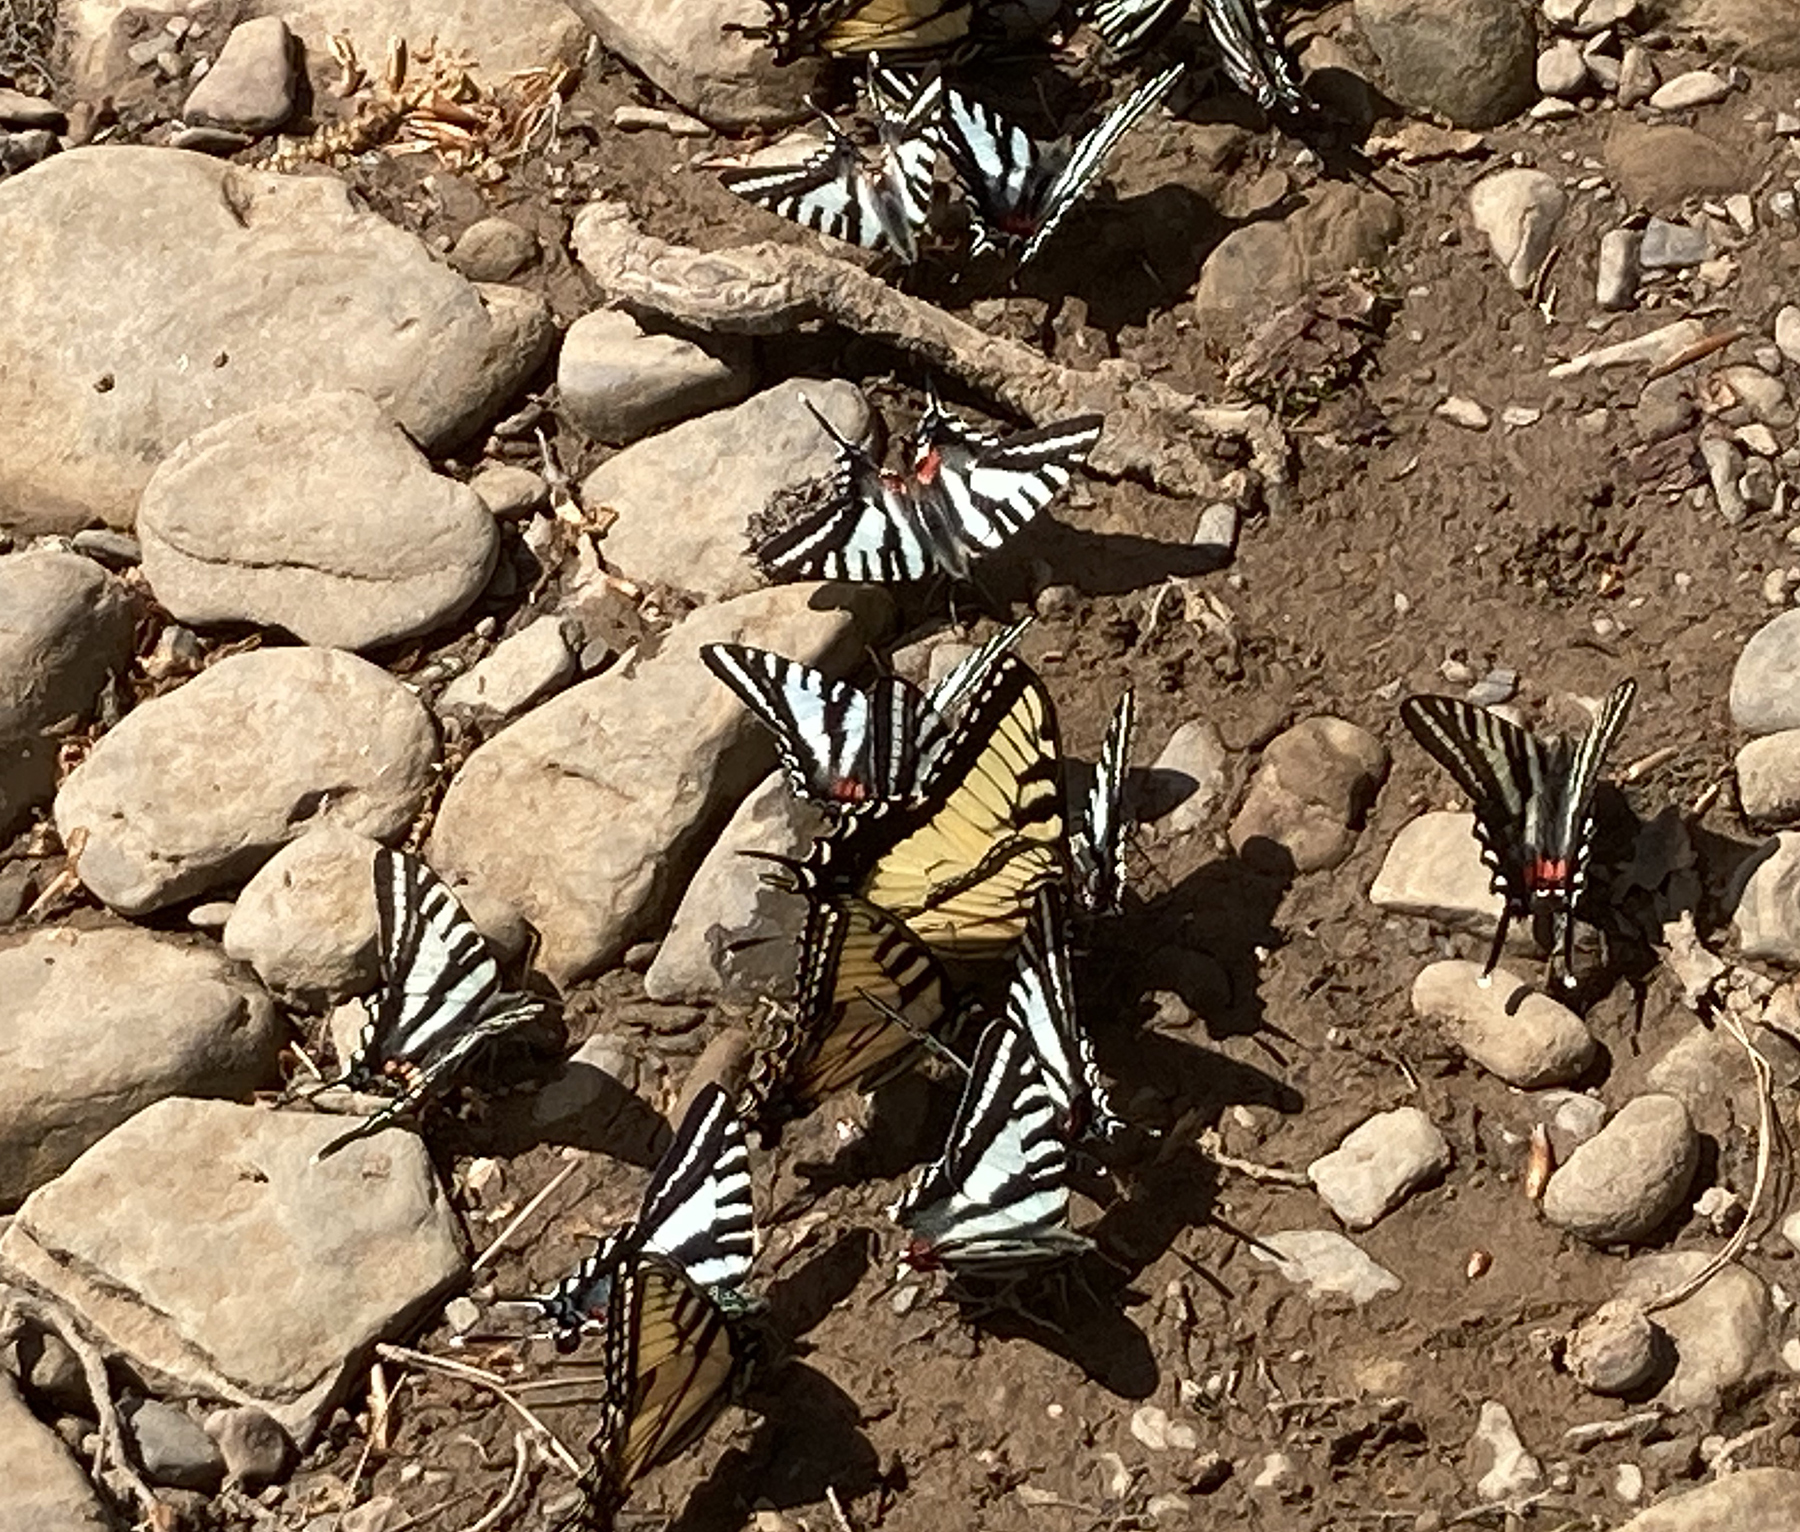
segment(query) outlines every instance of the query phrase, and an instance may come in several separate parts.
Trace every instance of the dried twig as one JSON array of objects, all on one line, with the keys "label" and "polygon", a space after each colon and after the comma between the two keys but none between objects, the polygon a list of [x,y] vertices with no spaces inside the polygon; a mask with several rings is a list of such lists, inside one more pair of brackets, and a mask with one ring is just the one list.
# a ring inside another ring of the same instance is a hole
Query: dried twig
[{"label": "dried twig", "polygon": [[583,1472],[580,1462],[564,1443],[492,1373],[474,1366],[390,1343],[377,1343],[376,1353],[383,1358],[434,1371],[474,1384],[491,1392],[510,1408],[543,1439],[551,1453],[572,1477],[579,1479]]},{"label": "dried twig", "polygon": [[17,1288],[5,1288],[0,1299],[0,1345],[15,1337],[27,1323],[57,1335],[79,1360],[99,1425],[92,1474],[97,1482],[110,1466],[127,1485],[149,1527],[160,1529],[174,1525],[172,1509],[161,1501],[123,1451],[123,1431],[112,1395],[103,1354],[56,1304],[41,1300]]},{"label": "dried twig", "polygon": [[1664,1407],[1655,1407],[1616,1419],[1584,1423],[1568,1428],[1563,1434],[1563,1441],[1574,1451],[1584,1451],[1599,1443],[1622,1439],[1637,1433],[1640,1429],[1660,1423],[1668,1415]]},{"label": "dried twig", "polygon": [[471,1274],[480,1271],[492,1261],[506,1244],[538,1209],[576,1172],[579,1162],[571,1161],[520,1209],[488,1246],[477,1255],[471,1265]]},{"label": "dried twig", "polygon": [[486,1532],[508,1515],[523,1485],[529,1459],[530,1437],[525,1431],[516,1431],[514,1439],[515,1456],[512,1476],[501,1498],[485,1513],[467,1528],[465,1532]]},{"label": "dried twig", "polygon": [[826,1498],[834,1520],[839,1532],[856,1532],[848,1516],[833,1485],[826,1485]]},{"label": "dried twig", "polygon": [[1148,376],[1136,364],[1114,358],[1087,372],[1060,366],[1024,345],[977,328],[920,298],[904,293],[851,262],[815,250],[770,242],[705,252],[651,238],[638,228],[622,203],[590,203],[577,220],[573,239],[580,260],[610,301],[702,329],[769,335],[821,318],[907,351],[1039,424],[1093,411],[1104,415],[1107,427],[1089,462],[1100,474],[1139,476],[1167,494],[1218,497],[1221,471],[1210,450],[1220,437],[1247,441],[1266,498],[1275,510],[1285,502],[1288,481],[1286,440],[1272,413],[1262,406],[1213,406]]},{"label": "dried twig", "polygon": [[1211,1160],[1222,1168],[1232,1170],[1256,1180],[1274,1184],[1298,1187],[1309,1187],[1311,1183],[1307,1175],[1303,1172],[1241,1159],[1224,1152],[1220,1134],[1216,1128],[1208,1128],[1199,1135],[1198,1143],[1201,1150]]}]

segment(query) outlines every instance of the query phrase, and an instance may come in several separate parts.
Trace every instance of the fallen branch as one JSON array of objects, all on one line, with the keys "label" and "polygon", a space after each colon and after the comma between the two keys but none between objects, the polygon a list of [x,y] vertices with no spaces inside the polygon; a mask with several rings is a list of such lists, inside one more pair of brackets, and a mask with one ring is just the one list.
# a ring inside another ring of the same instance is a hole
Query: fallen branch
[{"label": "fallen branch", "polygon": [[1244,440],[1271,510],[1284,506],[1288,487],[1287,442],[1273,414],[1263,406],[1216,406],[1149,377],[1135,363],[1110,358],[1091,371],[1063,367],[1022,344],[977,328],[925,300],[901,291],[852,263],[816,250],[769,242],[705,252],[655,239],[637,227],[623,204],[596,201],[577,217],[572,241],[579,259],[609,301],[695,328],[755,334],[780,333],[821,318],[904,350],[1040,425],[1089,412],[1104,415],[1107,427],[1089,462],[1098,473],[1139,478],[1168,494],[1219,498],[1222,469],[1211,449],[1220,437]]},{"label": "fallen branch", "polygon": [[488,1246],[476,1257],[471,1266],[471,1273],[478,1272],[494,1260],[507,1243],[536,1212],[576,1171],[580,1162],[571,1161],[519,1210]]},{"label": "fallen branch", "polygon": [[515,1458],[512,1476],[500,1499],[484,1514],[467,1528],[465,1532],[487,1532],[509,1515],[523,1485],[529,1460],[530,1437],[525,1431],[516,1431],[514,1440]]},{"label": "fallen branch", "polygon": [[496,1376],[486,1370],[398,1345],[377,1343],[376,1353],[385,1359],[440,1372],[448,1376],[472,1383],[491,1392],[510,1408],[541,1437],[550,1453],[575,1478],[580,1479],[584,1470],[577,1458],[537,1415],[514,1396]]}]

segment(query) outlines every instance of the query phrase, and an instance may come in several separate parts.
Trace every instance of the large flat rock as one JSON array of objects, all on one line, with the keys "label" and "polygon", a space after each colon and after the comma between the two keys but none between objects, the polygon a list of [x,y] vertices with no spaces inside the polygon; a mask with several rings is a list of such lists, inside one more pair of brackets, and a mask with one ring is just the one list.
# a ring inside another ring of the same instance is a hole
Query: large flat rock
[{"label": "large flat rock", "polygon": [[266,649],[230,657],[173,691],[141,705],[105,736],[61,786],[54,815],[65,846],[81,831],[87,836],[78,863],[83,884],[107,904],[133,916],[250,877],[277,849],[317,826],[333,825],[385,840],[405,829],[424,802],[436,750],[436,733],[423,703],[382,669],[334,648]]},{"label": "large flat rock", "polygon": [[4,1483],[0,1485],[0,1526],[32,1532],[108,1532],[115,1524],[100,1506],[92,1484],[55,1432],[38,1420],[21,1397],[13,1377],[0,1370],[0,1462],[5,1465]]},{"label": "large flat rock", "polygon": [[266,1410],[304,1447],[325,1414],[364,1370],[374,1341],[398,1337],[460,1283],[466,1271],[458,1223],[418,1136],[394,1128],[347,1147],[317,1165],[311,1156],[344,1131],[343,1118],[172,1098],[146,1108],[86,1152],[62,1176],[32,1194],[0,1241],[0,1279],[27,1283],[70,1305],[106,1350],[119,1352],[158,1390],[206,1396]]},{"label": "large flat rock", "polygon": [[0,439],[0,520],[32,530],[72,530],[95,516],[128,527],[149,474],[180,441],[233,414],[327,390],[353,389],[371,395],[428,452],[468,436],[548,354],[554,327],[542,300],[514,288],[476,288],[436,259],[417,238],[351,203],[345,184],[330,175],[281,176],[173,149],[105,146],[73,150],[0,183],[0,245],[7,253],[7,281],[0,285],[0,410],[9,426]]},{"label": "large flat rock", "polygon": [[559,984],[599,971],[667,917],[700,860],[737,804],[774,763],[767,733],[698,659],[699,646],[712,642],[748,642],[838,674],[854,666],[891,618],[888,598],[875,587],[786,585],[699,609],[665,635],[653,656],[574,687],[526,715],[473,752],[444,795],[427,857],[445,879],[525,918],[541,936],[537,962]]},{"label": "large flat rock", "polygon": [[35,931],[0,951],[0,1207],[9,1207],[66,1168],[79,1154],[141,1108],[172,1094],[242,1096],[274,1081],[276,1060],[285,1035],[271,1001],[247,974],[209,944],[185,943],[132,927]]}]

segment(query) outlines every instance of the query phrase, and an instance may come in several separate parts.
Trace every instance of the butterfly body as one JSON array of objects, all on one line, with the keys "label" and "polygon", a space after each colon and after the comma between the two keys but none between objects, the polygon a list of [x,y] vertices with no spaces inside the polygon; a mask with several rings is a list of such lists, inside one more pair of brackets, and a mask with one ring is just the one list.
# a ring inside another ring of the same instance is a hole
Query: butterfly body
[{"label": "butterfly body", "polygon": [[1626,679],[1603,700],[1590,728],[1576,741],[1545,739],[1469,702],[1442,696],[1413,696],[1402,701],[1401,718],[1420,744],[1451,773],[1474,803],[1477,835],[1504,909],[1483,974],[1485,980],[1496,967],[1510,919],[1529,918],[1538,942],[1562,968],[1564,985],[1573,985],[1573,916],[1585,890],[1592,847],[1594,793],[1606,754],[1624,727],[1637,687]]},{"label": "butterfly body", "polygon": [[954,89],[946,90],[941,133],[943,144],[963,186],[972,217],[972,248],[975,255],[992,248],[1015,256],[1022,265],[1039,253],[1070,211],[1098,177],[1122,137],[1172,89],[1183,71],[1177,64],[1139,87],[1089,132],[1077,138],[1039,142],[991,108]]}]

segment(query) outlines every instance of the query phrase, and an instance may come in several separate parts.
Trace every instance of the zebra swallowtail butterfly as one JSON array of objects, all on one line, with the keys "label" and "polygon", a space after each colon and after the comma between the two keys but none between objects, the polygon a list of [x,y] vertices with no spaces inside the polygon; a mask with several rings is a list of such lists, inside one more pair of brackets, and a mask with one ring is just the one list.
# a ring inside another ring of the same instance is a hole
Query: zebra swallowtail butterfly
[{"label": "zebra swallowtail butterfly", "polygon": [[710,1083],[695,1097],[645,1191],[637,1220],[600,1241],[593,1253],[551,1291],[527,1300],[547,1323],[559,1350],[573,1351],[583,1331],[603,1324],[624,1262],[646,1251],[673,1260],[694,1285],[718,1299],[742,1286],[754,1257],[754,1231],[748,1149],[743,1125],[723,1088]]},{"label": "zebra swallowtail butterfly", "polygon": [[910,464],[904,472],[887,473],[868,449],[843,437],[816,409],[812,412],[839,447],[835,472],[805,488],[799,511],[771,532],[760,518],[751,528],[754,556],[774,578],[895,583],[919,580],[936,570],[966,582],[974,559],[999,548],[1045,509],[1096,445],[1103,425],[1099,415],[1080,416],[1000,438],[978,430],[945,412],[933,394],[914,434]]},{"label": "zebra swallowtail butterfly", "polygon": [[1131,826],[1125,803],[1126,776],[1134,719],[1134,694],[1128,689],[1118,703],[1104,740],[1085,805],[1079,810],[1070,845],[1076,903],[1088,915],[1117,914],[1125,887],[1124,849]]},{"label": "zebra swallowtail butterfly", "polygon": [[410,854],[382,847],[375,854],[373,868],[379,935],[380,986],[359,1045],[338,1079],[328,1083],[358,1090],[399,1091],[397,1099],[318,1152],[320,1161],[349,1143],[378,1132],[390,1122],[440,1093],[486,1043],[544,1014],[546,1004],[536,997],[502,990],[500,972],[483,939],[447,887],[424,862]]},{"label": "zebra swallowtail butterfly", "polygon": [[1005,1015],[1029,1037],[1043,1067],[1045,1084],[1061,1112],[1063,1130],[1071,1140],[1090,1138],[1111,1139],[1124,1124],[1111,1113],[1109,1099],[1097,1068],[1091,1039],[1082,1026],[1075,1006],[1060,891],[1051,885],[1039,891],[1036,908],[1019,951],[1015,973],[1005,1001]]},{"label": "zebra swallowtail butterfly", "polygon": [[1123,136],[1171,90],[1184,69],[1176,64],[1140,86],[1084,136],[1040,143],[992,109],[952,88],[945,93],[941,135],[946,150],[961,181],[973,220],[973,253],[992,248],[1015,253],[1020,264],[1030,261],[1043,247],[1077,201],[1088,191]]},{"label": "zebra swallowtail butterfly", "polygon": [[1449,772],[1473,801],[1478,839],[1504,907],[1482,976],[1486,983],[1497,964],[1510,920],[1530,917],[1539,945],[1549,952],[1553,976],[1560,959],[1563,985],[1573,987],[1573,917],[1586,885],[1593,829],[1593,798],[1604,759],[1624,727],[1637,688],[1628,678],[1604,698],[1589,729],[1578,740],[1546,739],[1461,699],[1432,695],[1407,697],[1401,704],[1401,719],[1423,748]]},{"label": "zebra swallowtail butterfly", "polygon": [[982,1032],[942,1157],[924,1169],[892,1211],[912,1236],[901,1259],[916,1270],[948,1269],[954,1276],[994,1276],[1075,1256],[1091,1248],[1091,1242],[1069,1228],[1068,1147],[1061,1110],[1038,1053],[1020,1022],[1008,1016],[992,1021]]},{"label": "zebra swallowtail butterfly", "polygon": [[1092,28],[1113,55],[1126,58],[1143,50],[1171,29],[1188,12],[1189,0],[1091,0],[1080,17]]},{"label": "zebra swallowtail butterfly", "polygon": [[708,668],[737,695],[774,737],[783,769],[795,793],[833,812],[852,812],[871,802],[909,800],[924,792],[953,733],[954,721],[964,699],[1002,655],[1010,651],[1030,621],[1029,617],[995,634],[925,694],[897,676],[882,676],[868,692],[773,652],[735,644],[708,644],[699,651]]},{"label": "zebra swallowtail butterfly", "polygon": [[928,215],[937,149],[933,125],[944,97],[941,77],[915,86],[872,61],[868,92],[876,126],[877,146],[866,152],[828,116],[823,117],[830,142],[798,165],[729,169],[721,174],[727,189],[794,222],[846,242],[873,249],[888,249],[908,265],[917,259],[917,235]]},{"label": "zebra swallowtail butterfly", "polygon": [[1280,39],[1257,0],[1201,0],[1202,17],[1221,59],[1223,70],[1232,83],[1266,111],[1300,112],[1305,101],[1297,78]]}]

